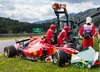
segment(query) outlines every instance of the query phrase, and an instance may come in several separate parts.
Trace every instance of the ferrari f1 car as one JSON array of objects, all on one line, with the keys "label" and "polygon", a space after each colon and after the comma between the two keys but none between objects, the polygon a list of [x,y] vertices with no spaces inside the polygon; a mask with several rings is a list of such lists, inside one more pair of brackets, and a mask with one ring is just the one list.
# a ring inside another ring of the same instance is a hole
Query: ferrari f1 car
[{"label": "ferrari f1 car", "polygon": [[24,39],[17,41],[16,41],[15,45],[11,45],[4,48],[4,55],[8,57],[12,57],[16,56],[16,55],[21,57],[22,58],[33,60],[37,60],[39,58],[45,57],[50,55],[54,53],[55,47],[54,45],[47,44],[45,41],[47,40],[44,38],[26,38],[28,39]]},{"label": "ferrari f1 car", "polygon": [[11,45],[4,48],[4,55],[8,57],[12,57],[16,56],[16,55],[26,59],[36,60],[40,58],[44,58],[48,56],[53,55],[56,51],[60,50],[64,50],[70,54],[78,51],[76,49],[72,49],[77,46],[75,43],[68,43],[67,42],[66,47],[61,48],[63,47],[58,47],[54,45],[48,44],[46,42],[46,38],[28,38],[26,39],[18,40],[17,42],[17,39],[15,45]]}]

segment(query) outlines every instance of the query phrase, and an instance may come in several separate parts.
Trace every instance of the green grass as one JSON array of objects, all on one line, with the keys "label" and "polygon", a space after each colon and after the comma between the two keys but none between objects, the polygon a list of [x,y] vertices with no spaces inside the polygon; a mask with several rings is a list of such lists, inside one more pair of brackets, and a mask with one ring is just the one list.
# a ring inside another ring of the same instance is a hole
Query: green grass
[{"label": "green grass", "polygon": [[78,68],[72,65],[67,66],[62,68],[57,66],[57,65],[52,64],[54,63],[47,62],[49,63],[38,61],[39,62],[35,62],[27,60],[22,59],[17,57],[15,58],[7,58],[2,55],[0,57],[0,72],[99,72],[99,68],[97,67],[91,68],[93,69],[83,68]]},{"label": "green grass", "polygon": [[99,47],[98,41],[99,42],[98,38],[95,38],[94,41],[94,46],[93,46],[96,51],[99,51],[100,48]]},{"label": "green grass", "polygon": [[[79,68],[75,66],[71,65],[65,67],[61,67],[63,68],[56,66],[58,65],[53,65],[55,64],[48,62],[46,62],[42,61],[44,62],[38,61],[39,62],[33,61],[35,62],[31,61],[22,59],[18,57],[13,58],[9,58],[5,57],[2,55],[0,55],[0,72],[100,72],[100,68],[98,67],[93,67],[92,69],[84,68]],[[94,48],[97,52],[99,50],[97,41],[98,41],[96,38],[94,44]]]}]

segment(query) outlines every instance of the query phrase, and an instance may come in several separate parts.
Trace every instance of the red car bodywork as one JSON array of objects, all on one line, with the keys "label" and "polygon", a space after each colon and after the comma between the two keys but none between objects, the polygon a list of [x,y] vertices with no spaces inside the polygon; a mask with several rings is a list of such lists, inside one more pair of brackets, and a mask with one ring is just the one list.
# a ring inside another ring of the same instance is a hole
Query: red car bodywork
[{"label": "red car bodywork", "polygon": [[[37,58],[43,55],[45,54],[42,52],[46,51],[46,56],[48,56],[54,53],[55,47],[54,45],[47,44],[45,41],[45,39],[39,38],[31,38],[29,42],[29,45],[21,51],[25,54],[24,55],[31,57]],[[20,46],[19,42],[18,44],[17,42],[15,46],[16,48],[17,50]]]},{"label": "red car bodywork", "polygon": [[[37,58],[44,55],[44,51],[45,52],[45,56],[47,56],[51,55],[55,53],[55,51],[59,50],[63,50],[69,54],[75,53],[79,52],[77,50],[70,48],[66,47],[68,46],[62,47],[57,47],[54,45],[48,44],[46,43],[46,39],[44,38],[30,38],[29,45],[21,51],[23,52],[25,56],[36,58]],[[20,43],[16,43],[15,47],[17,50],[20,46]]]}]

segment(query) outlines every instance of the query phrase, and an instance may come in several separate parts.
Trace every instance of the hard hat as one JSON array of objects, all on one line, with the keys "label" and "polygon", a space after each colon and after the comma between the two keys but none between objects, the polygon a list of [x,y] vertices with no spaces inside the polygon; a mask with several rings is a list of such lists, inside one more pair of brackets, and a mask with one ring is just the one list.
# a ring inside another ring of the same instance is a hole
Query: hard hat
[{"label": "hard hat", "polygon": [[54,29],[56,28],[54,24],[51,24],[50,27],[52,30],[56,30]]},{"label": "hard hat", "polygon": [[87,17],[86,19],[86,23],[91,23],[92,22],[92,18],[91,17]]},{"label": "hard hat", "polygon": [[64,26],[64,30],[67,31],[68,31],[68,26]]}]

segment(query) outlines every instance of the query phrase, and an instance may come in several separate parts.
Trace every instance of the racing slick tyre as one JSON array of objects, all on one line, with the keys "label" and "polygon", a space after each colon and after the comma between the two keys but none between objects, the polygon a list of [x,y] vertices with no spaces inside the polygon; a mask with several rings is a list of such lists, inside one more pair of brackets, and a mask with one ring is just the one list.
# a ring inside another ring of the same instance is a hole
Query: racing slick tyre
[{"label": "racing slick tyre", "polygon": [[17,53],[16,49],[15,48],[12,44],[11,46],[8,46],[4,48],[4,56],[9,57],[14,57]]},{"label": "racing slick tyre", "polygon": [[55,53],[52,57],[53,58],[53,62],[54,64],[58,64],[60,67],[65,66],[66,63],[68,63],[68,58],[69,58],[67,53],[65,51],[61,50],[59,50],[59,51]]}]

